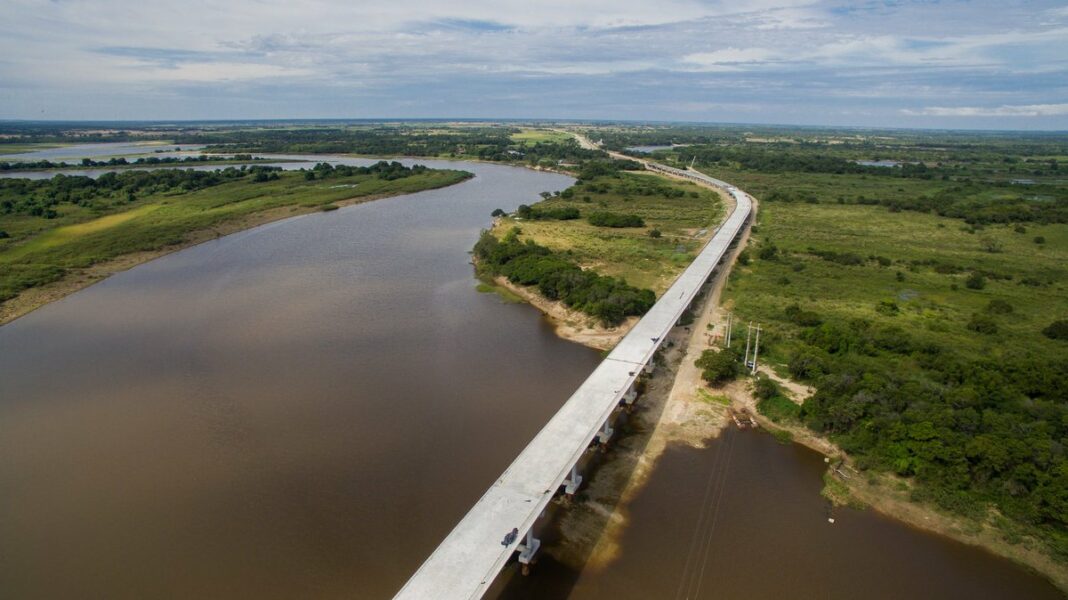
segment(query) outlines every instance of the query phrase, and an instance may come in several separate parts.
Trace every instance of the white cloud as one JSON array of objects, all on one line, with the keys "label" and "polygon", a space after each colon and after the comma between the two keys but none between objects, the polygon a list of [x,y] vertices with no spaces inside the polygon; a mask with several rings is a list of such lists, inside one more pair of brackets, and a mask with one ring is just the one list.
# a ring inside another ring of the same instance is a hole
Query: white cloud
[{"label": "white cloud", "polygon": [[683,57],[683,62],[690,63],[701,66],[731,65],[729,64],[763,62],[775,57],[776,53],[768,49],[755,47],[745,48],[728,47],[724,49],[710,52],[694,53]]},{"label": "white cloud", "polygon": [[902,113],[910,115],[923,116],[958,117],[1036,117],[1068,115],[1068,102],[1059,104],[1005,105],[994,107],[945,107],[933,106],[916,110],[912,109],[902,109]]}]

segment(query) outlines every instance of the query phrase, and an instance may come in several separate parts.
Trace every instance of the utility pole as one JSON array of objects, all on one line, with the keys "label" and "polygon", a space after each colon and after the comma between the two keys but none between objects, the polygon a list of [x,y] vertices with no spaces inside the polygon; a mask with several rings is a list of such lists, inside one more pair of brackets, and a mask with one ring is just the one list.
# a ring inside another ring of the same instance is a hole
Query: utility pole
[{"label": "utility pole", "polygon": [[759,341],[761,328],[758,324],[756,331],[753,359],[751,374],[755,374],[757,370],[757,359],[759,348]]},{"label": "utility pole", "polygon": [[732,326],[732,312],[727,314],[725,329],[725,347],[729,350],[731,342]]},{"label": "utility pole", "polygon": [[752,334],[753,327],[751,321],[748,326],[747,335],[747,342],[745,354],[743,362],[747,368],[749,365],[749,360],[750,342]]}]

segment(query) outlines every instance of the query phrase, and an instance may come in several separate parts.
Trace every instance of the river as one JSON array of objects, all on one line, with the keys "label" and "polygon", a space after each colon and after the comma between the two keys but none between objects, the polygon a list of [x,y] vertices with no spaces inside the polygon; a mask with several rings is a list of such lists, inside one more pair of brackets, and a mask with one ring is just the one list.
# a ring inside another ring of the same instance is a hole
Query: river
[{"label": "river", "polygon": [[[510,209],[571,183],[565,176],[497,165],[418,160],[425,165],[468,169],[476,178],[452,187],[284,220],[189,248],[109,278],[0,328],[0,540],[0,596],[7,598],[304,597],[389,598],[600,360],[598,353],[558,339],[534,309],[476,292],[467,253],[494,208]],[[531,579],[507,574],[499,585],[502,597],[671,598],[685,585],[690,597],[873,597],[1060,598],[1046,581],[981,551],[864,512],[837,510],[834,526],[818,493],[823,462],[813,453],[752,432],[730,432],[706,450],[671,449],[630,508],[621,557],[601,572],[574,572],[545,557]],[[693,545],[707,502],[708,481],[716,491],[718,515],[707,544]]]}]

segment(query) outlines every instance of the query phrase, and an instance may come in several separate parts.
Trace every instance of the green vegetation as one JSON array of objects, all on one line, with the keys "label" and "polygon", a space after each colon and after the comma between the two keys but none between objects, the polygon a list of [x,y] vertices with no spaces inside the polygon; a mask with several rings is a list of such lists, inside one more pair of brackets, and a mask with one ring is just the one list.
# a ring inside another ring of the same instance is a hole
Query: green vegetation
[{"label": "green vegetation", "polygon": [[573,142],[573,136],[565,132],[541,129],[524,129],[510,135],[510,139],[515,142],[528,146],[535,146],[540,143],[563,143],[565,144]]},{"label": "green vegetation", "polygon": [[162,165],[191,165],[241,163],[247,163],[265,159],[247,154],[238,154],[230,156],[214,156],[204,155],[180,157],[142,157],[130,160],[124,157],[117,157],[106,160],[94,160],[86,158],[75,164],[63,162],[53,162],[49,160],[29,161],[0,161],[0,171],[19,171],[65,169],[121,167],[155,166]]},{"label": "green vegetation", "polygon": [[519,206],[516,212],[516,217],[525,220],[569,220],[578,219],[581,215],[579,210],[575,207],[533,208],[524,204]]},{"label": "green vegetation", "polygon": [[[757,243],[763,245],[773,238],[779,250],[773,258],[757,260],[732,280],[729,292],[738,313],[766,324],[767,344],[762,351],[768,360],[788,365],[793,377],[811,382],[818,390],[798,413],[808,426],[830,435],[865,468],[891,471],[917,479],[916,496],[958,513],[981,517],[990,506],[1017,522],[1031,525],[1056,555],[1067,556],[1068,463],[1059,448],[1068,433],[1068,356],[1062,343],[1040,335],[1051,314],[1068,314],[1064,272],[1068,259],[1068,232],[1063,225],[1039,226],[1051,241],[1040,253],[1007,226],[985,230],[1003,245],[1003,252],[991,254],[975,244],[973,235],[935,215],[890,212],[875,207],[831,204],[770,204],[763,207]],[[786,403],[763,401],[760,409],[768,415],[781,413]],[[801,266],[801,275],[782,286],[780,280]],[[888,267],[876,259],[890,258]],[[895,275],[905,271],[905,282]]]},{"label": "green vegetation", "polygon": [[332,167],[323,164],[314,168],[315,179],[307,180],[300,172],[286,173],[268,167],[230,168],[208,172],[179,170],[127,171],[106,174],[98,178],[58,176],[48,180],[0,179],[0,227],[9,237],[0,240],[0,302],[11,298],[25,289],[58,280],[71,270],[79,269],[129,253],[155,250],[180,243],[194,232],[273,209],[311,210],[336,208],[335,202],[354,198],[404,193],[453,184],[469,176],[465,172],[432,170],[419,166],[408,168],[396,163],[382,162],[370,167]]},{"label": "green vegetation", "polygon": [[644,227],[645,223],[641,216],[634,214],[622,214],[603,211],[591,213],[588,218],[589,224],[599,227],[621,228],[632,227]]},{"label": "green vegetation", "polygon": [[532,241],[519,241],[519,228],[515,228],[500,240],[488,231],[484,231],[474,249],[480,268],[490,273],[507,277],[512,283],[537,287],[541,295],[551,300],[558,300],[573,308],[597,318],[605,324],[614,325],[621,323],[626,317],[644,314],[655,303],[655,295],[651,290],[634,288],[624,281],[583,270],[573,262]]},{"label": "green vegetation", "polygon": [[[761,356],[814,386],[817,392],[798,408],[766,382],[756,382],[761,412],[777,420],[797,420],[837,442],[862,469],[890,472],[912,479],[912,497],[1029,540],[1060,561],[1068,560],[1068,353],[1064,340],[1068,335],[1068,186],[1064,186],[1068,140],[1063,135],[862,133],[746,131],[727,128],[668,128],[634,135],[622,130],[596,133],[610,147],[671,142],[694,144],[656,153],[658,159],[681,166],[696,158],[697,168],[744,188],[762,201],[748,256],[733,273],[726,295],[738,316],[764,324]],[[896,168],[855,163],[887,159],[904,163]]]},{"label": "green vegetation", "polygon": [[[563,255],[578,265],[605,275],[623,279],[635,286],[661,292],[692,259],[703,242],[702,231],[711,229],[723,212],[717,194],[688,183],[669,181],[651,174],[609,170],[608,173],[581,179],[557,196],[551,196],[531,206],[532,211],[548,214],[574,215],[557,211],[577,211],[581,217],[598,211],[638,215],[648,228],[611,228],[594,226],[584,219],[559,220],[502,218],[492,232],[502,238],[514,225],[521,224],[524,237]],[[597,160],[595,166],[583,165],[583,171],[600,173],[617,164]]]},{"label": "green vegetation", "polygon": [[760,373],[755,380],[753,393],[757,400],[757,410],[761,413],[777,423],[794,423],[798,421],[801,409],[800,405],[788,399],[777,384],[767,376]]},{"label": "green vegetation", "polygon": [[714,385],[718,385],[734,379],[741,374],[741,364],[737,354],[729,350],[720,350],[710,349],[704,351],[699,359],[694,364],[702,370],[702,378],[707,382]]}]

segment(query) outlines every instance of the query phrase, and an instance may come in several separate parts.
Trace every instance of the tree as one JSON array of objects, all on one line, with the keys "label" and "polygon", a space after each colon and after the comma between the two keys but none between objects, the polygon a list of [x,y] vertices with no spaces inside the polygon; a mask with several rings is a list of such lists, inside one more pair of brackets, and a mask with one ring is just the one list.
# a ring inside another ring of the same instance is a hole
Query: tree
[{"label": "tree", "polygon": [[662,237],[662,233],[657,229],[653,228],[655,229],[651,229],[648,233],[649,237],[654,238],[652,239],[657,239]]},{"label": "tree", "polygon": [[973,273],[967,278],[965,282],[965,286],[970,289],[979,290],[983,289],[986,285],[986,281],[984,277],[979,273]]},{"label": "tree", "polygon": [[727,351],[705,350],[694,365],[702,369],[702,379],[711,384],[719,384],[737,377],[741,370],[737,357],[731,352]]},{"label": "tree", "polygon": [[502,209],[498,208],[491,213],[492,218],[493,217],[499,217],[505,215],[505,213]]}]

